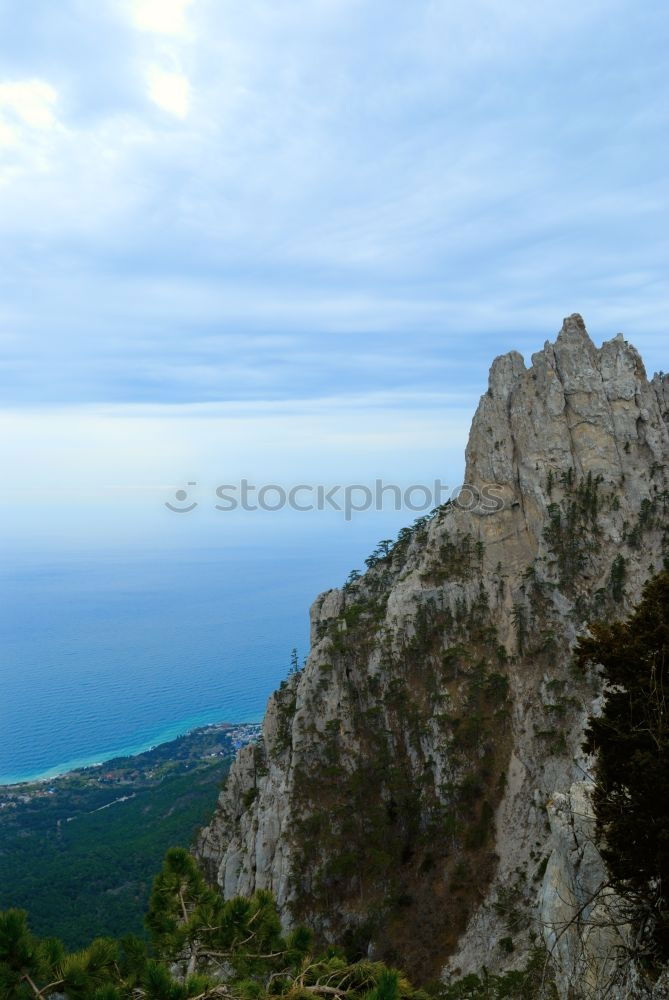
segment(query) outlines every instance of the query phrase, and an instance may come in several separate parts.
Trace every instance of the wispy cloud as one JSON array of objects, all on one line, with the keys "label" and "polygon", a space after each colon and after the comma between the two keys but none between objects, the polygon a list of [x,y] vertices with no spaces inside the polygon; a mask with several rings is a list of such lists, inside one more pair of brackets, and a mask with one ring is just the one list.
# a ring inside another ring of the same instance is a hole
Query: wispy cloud
[{"label": "wispy cloud", "polygon": [[6,117],[15,117],[22,124],[34,128],[51,128],[55,123],[53,108],[57,100],[57,94],[54,88],[44,81],[36,79],[18,81],[8,81],[0,84],[0,108]]},{"label": "wispy cloud", "polygon": [[433,392],[448,379],[467,377],[467,392],[483,386],[491,355],[514,346],[531,352],[576,308],[583,312],[597,340],[623,329],[647,355],[649,367],[668,367],[662,354],[667,312],[667,80],[664,66],[669,22],[664,5],[589,0],[544,6],[524,0],[376,5],[365,0],[317,0],[305,6],[264,0],[102,0],[98,5],[37,0],[29,8],[0,3],[0,26],[6,58],[0,85],[0,195],[2,210],[0,341],[6,346],[0,389],[16,405],[73,401],[178,401],[326,397],[353,392]]},{"label": "wispy cloud", "polygon": [[186,118],[189,109],[190,97],[190,87],[188,79],[182,73],[166,71],[152,65],[147,72],[149,95],[158,106],[179,118]]},{"label": "wispy cloud", "polygon": [[129,0],[129,14],[134,25],[141,30],[152,32],[162,35],[181,37],[188,34],[187,19],[187,11],[194,0]]}]

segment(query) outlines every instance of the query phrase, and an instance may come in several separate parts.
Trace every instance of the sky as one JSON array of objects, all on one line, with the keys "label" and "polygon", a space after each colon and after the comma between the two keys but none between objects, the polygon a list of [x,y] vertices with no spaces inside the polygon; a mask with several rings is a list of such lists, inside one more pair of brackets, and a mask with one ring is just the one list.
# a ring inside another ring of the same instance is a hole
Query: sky
[{"label": "sky", "polygon": [[133,536],[168,531],[156,512],[168,490],[192,480],[208,486],[247,475],[266,481],[347,481],[386,476],[404,482],[461,477],[467,429],[494,355],[516,348],[528,356],[559,330],[563,316],[579,310],[597,344],[621,330],[641,350],[650,371],[667,367],[667,175],[669,14],[664,3],[624,0],[411,0],[311,0],[306,4],[276,0],[0,0],[0,464],[5,474],[1,532],[14,541]]}]

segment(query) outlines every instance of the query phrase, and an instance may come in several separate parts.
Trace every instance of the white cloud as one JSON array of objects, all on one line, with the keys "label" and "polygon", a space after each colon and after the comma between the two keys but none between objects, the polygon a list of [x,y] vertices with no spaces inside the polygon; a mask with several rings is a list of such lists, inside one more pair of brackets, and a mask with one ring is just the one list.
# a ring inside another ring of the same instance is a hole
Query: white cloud
[{"label": "white cloud", "polygon": [[0,118],[0,148],[4,147],[15,146],[18,141],[18,137],[16,131]]},{"label": "white cloud", "polygon": [[58,98],[57,91],[47,82],[37,79],[32,80],[10,81],[0,83],[0,109],[11,114],[17,118],[24,124],[34,128],[50,128],[56,124],[56,118],[53,110]]},{"label": "white cloud", "polygon": [[138,29],[155,33],[174,36],[185,35],[187,31],[186,13],[193,0],[132,0],[131,15],[133,23]]},{"label": "white cloud", "polygon": [[179,118],[186,118],[188,114],[190,101],[190,87],[188,79],[181,73],[162,70],[156,67],[151,67],[147,74],[149,93],[150,98],[161,108]]},{"label": "white cloud", "polygon": [[[77,5],[68,0],[57,6],[65,38],[78,10],[92,38],[109,36],[100,73],[100,50],[59,51],[61,35],[53,34],[54,53],[43,52],[39,31],[13,84],[1,86],[0,143],[4,143],[3,252],[0,267],[7,285],[0,330],[30,342],[11,351],[17,367],[0,371],[11,398],[39,396],[40,367],[48,364],[50,398],[217,398],[227,391],[284,393],[298,378],[302,387],[429,385],[454,377],[443,368],[462,356],[485,368],[497,346],[468,335],[503,330],[504,349],[559,327],[559,319],[576,308],[607,337],[622,326],[643,350],[653,335],[651,364],[667,368],[659,337],[666,328],[667,294],[662,267],[667,236],[660,223],[667,198],[661,151],[667,106],[660,48],[645,51],[645,35],[630,11],[614,19],[603,0],[568,0],[546,16],[527,0],[457,0],[380,8],[370,0],[314,0],[308,5],[220,0],[124,0],[117,4]],[[64,108],[54,101],[45,79],[55,80]],[[407,333],[380,347],[379,333]],[[332,335],[355,334],[334,351]],[[281,339],[300,332],[295,347]],[[647,275],[635,286],[627,275]],[[259,330],[269,342],[257,349]]]},{"label": "white cloud", "polygon": [[[59,96],[55,88],[45,80],[35,78],[0,82],[0,148],[6,152],[0,167],[0,186],[24,176],[35,177],[51,170],[53,150],[65,131],[55,112]],[[9,213],[5,213],[5,224]]]}]

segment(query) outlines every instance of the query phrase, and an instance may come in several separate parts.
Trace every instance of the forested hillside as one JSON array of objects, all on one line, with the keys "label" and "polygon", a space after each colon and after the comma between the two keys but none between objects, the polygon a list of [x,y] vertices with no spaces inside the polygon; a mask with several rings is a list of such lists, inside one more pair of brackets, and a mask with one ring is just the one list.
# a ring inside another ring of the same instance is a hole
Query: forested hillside
[{"label": "forested hillside", "polygon": [[28,908],[35,933],[58,936],[71,948],[86,945],[93,935],[144,934],[143,922],[152,882],[168,847],[178,845],[189,847],[198,828],[210,815],[234,752],[234,743],[252,737],[257,729],[252,726],[234,728],[235,742],[232,738],[233,727],[212,725],[138,755],[111,760],[99,767],[80,770],[49,781],[0,787],[0,908],[15,906]]}]

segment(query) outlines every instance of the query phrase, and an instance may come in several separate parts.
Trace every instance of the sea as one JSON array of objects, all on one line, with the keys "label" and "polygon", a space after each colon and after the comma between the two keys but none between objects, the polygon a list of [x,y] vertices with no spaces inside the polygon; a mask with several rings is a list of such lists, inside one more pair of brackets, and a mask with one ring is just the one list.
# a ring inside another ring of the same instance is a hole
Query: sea
[{"label": "sea", "polygon": [[294,647],[301,661],[308,651],[308,609],[314,597],[324,589],[342,584],[351,568],[358,567],[378,540],[374,525],[365,530],[318,533],[227,547],[204,545],[175,550],[139,545],[44,553],[14,552],[0,569],[0,784],[45,778],[123,754],[136,753],[209,722],[260,722],[269,695],[288,673]]}]

